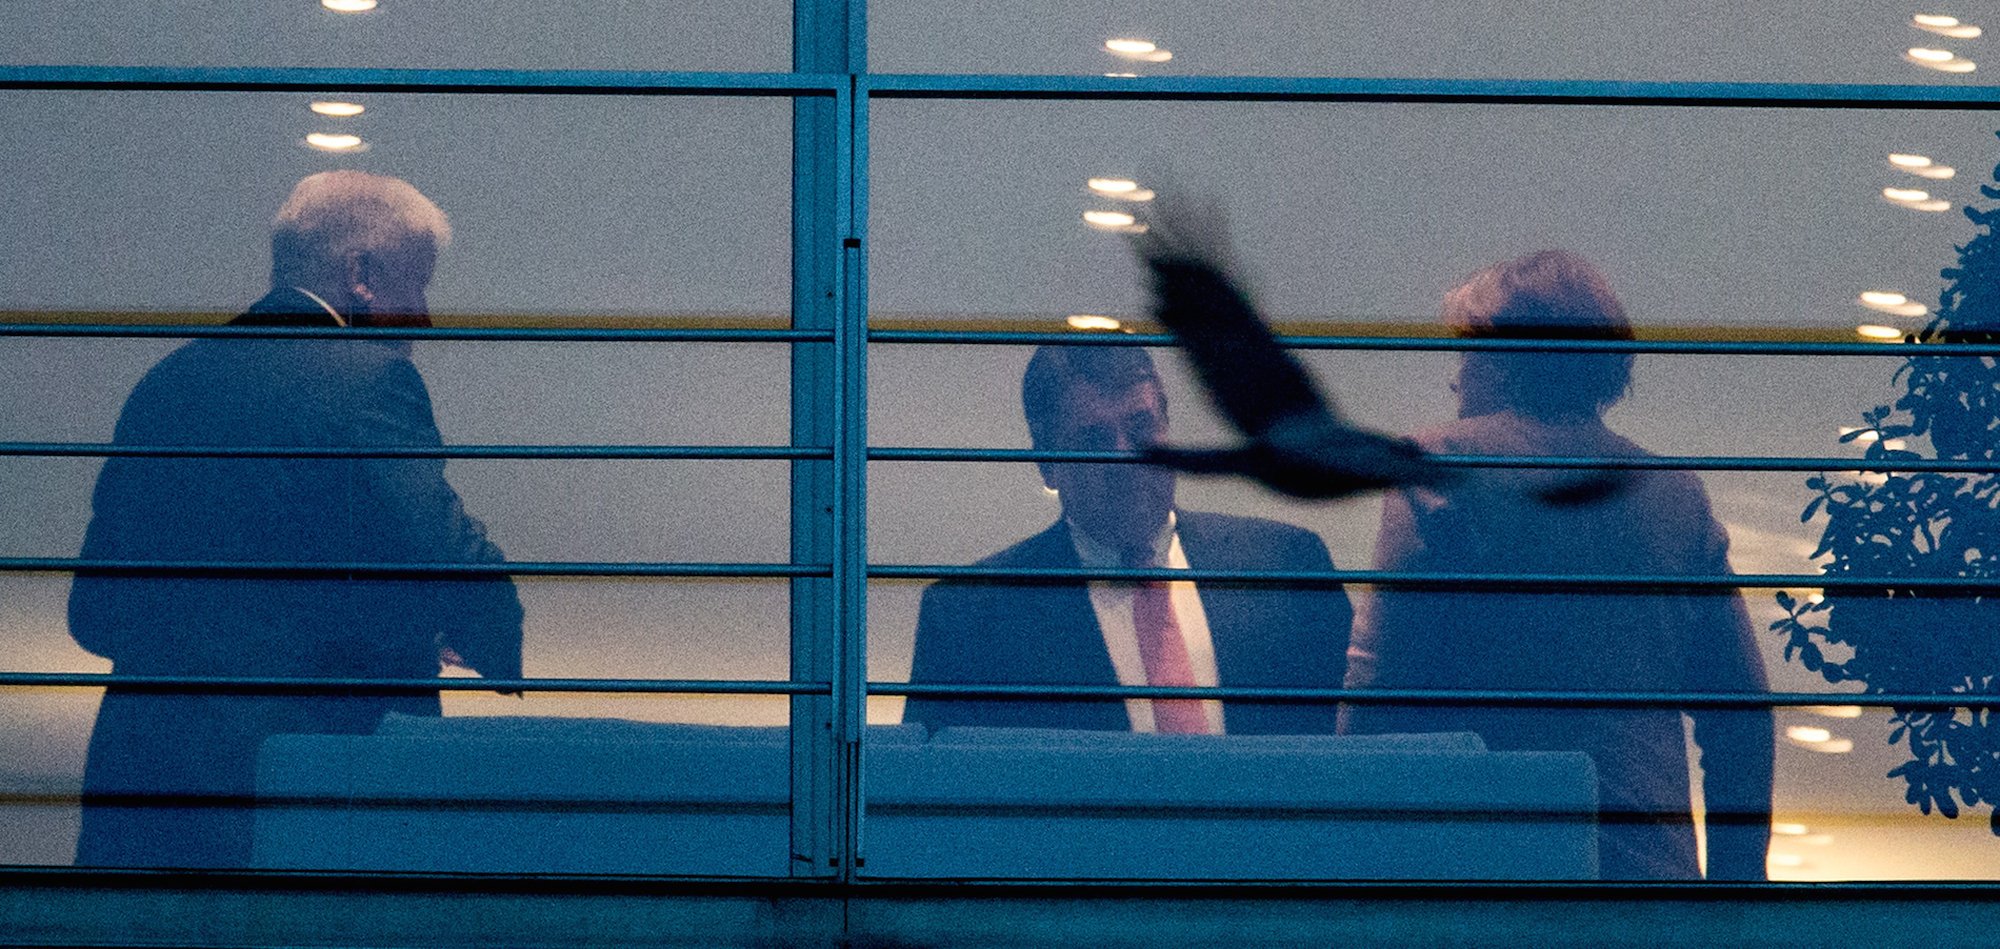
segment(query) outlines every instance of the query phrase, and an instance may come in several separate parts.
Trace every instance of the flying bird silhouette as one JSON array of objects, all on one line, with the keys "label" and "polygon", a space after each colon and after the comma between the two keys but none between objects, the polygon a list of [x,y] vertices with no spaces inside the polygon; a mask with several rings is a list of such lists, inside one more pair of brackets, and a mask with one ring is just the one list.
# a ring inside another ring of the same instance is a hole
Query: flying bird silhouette
[{"label": "flying bird silhouette", "polygon": [[[1218,408],[1245,439],[1238,447],[1204,449],[1158,446],[1146,450],[1153,463],[1191,473],[1247,476],[1285,495],[1327,501],[1371,490],[1411,487],[1446,488],[1464,478],[1462,469],[1441,465],[1408,440],[1360,428],[1344,419],[1295,358],[1281,346],[1247,297],[1229,276],[1227,231],[1221,211],[1159,189],[1159,196],[1129,232],[1134,249],[1151,273],[1152,314],[1176,336]],[[1630,476],[1624,471],[1597,471],[1535,490],[1536,499],[1558,507],[1590,503],[1620,491]]]}]

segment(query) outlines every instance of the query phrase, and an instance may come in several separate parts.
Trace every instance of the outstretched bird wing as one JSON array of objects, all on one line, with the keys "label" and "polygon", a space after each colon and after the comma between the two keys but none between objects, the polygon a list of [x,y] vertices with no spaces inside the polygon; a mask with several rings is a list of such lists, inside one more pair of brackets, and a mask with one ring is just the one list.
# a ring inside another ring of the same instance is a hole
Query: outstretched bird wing
[{"label": "outstretched bird wing", "polygon": [[1241,447],[1215,450],[1155,449],[1154,456],[1163,464],[1198,473],[1232,473],[1252,477],[1275,489],[1299,497],[1329,499],[1371,489],[1413,485],[1441,486],[1457,474],[1428,460],[1413,444],[1345,424],[1299,363],[1279,342],[1225,269],[1226,245],[1219,211],[1188,208],[1173,196],[1164,196],[1132,241],[1152,275],[1153,315],[1176,335],[1220,411],[1247,440]]},{"label": "outstretched bird wing", "polygon": [[[1153,315],[1176,336],[1220,411],[1246,439],[1240,447],[1196,450],[1157,446],[1150,453],[1155,462],[1194,473],[1244,475],[1286,494],[1309,499],[1332,499],[1368,490],[1410,486],[1445,487],[1460,479],[1460,470],[1439,464],[1409,441],[1361,429],[1345,422],[1296,359],[1279,342],[1228,273],[1226,228],[1219,208],[1194,206],[1178,196],[1164,192],[1133,233],[1133,245],[1152,275]],[[1629,471],[1591,471],[1537,491],[1537,500],[1557,507],[1593,503],[1621,491],[1630,481]]]}]

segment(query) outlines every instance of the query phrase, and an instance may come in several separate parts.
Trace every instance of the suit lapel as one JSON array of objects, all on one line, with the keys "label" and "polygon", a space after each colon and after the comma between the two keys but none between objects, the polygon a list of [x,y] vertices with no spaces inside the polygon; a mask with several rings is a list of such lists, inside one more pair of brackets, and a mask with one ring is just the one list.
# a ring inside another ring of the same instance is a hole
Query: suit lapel
[{"label": "suit lapel", "polygon": [[[1046,653],[1029,661],[1044,671],[1038,678],[1053,684],[1080,685],[1117,685],[1117,678],[1085,583],[1043,586],[1046,608],[1040,611],[1046,625],[1040,638]],[[1037,538],[1033,549],[1023,552],[1024,566],[1075,569],[1081,566],[1066,522],[1059,521]]]},{"label": "suit lapel", "polygon": [[[1217,668],[1218,685],[1224,686],[1254,680],[1254,676],[1247,680],[1244,666],[1245,622],[1245,604],[1240,590],[1221,588],[1214,584],[1203,584],[1196,588],[1208,626]],[[1217,543],[1208,529],[1213,526],[1201,513],[1177,512],[1176,529],[1190,570],[1225,570],[1238,568],[1240,564],[1230,555],[1229,544]]]}]

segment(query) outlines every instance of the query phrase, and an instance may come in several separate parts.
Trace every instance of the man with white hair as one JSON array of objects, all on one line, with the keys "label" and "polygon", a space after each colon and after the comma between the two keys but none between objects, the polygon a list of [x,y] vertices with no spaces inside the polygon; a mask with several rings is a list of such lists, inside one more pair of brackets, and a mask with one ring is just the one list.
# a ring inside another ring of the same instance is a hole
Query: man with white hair
[{"label": "man with white hair", "polygon": [[[386,580],[348,573],[190,571],[180,575],[79,571],[68,603],[71,636],[126,675],[315,678],[433,678],[447,661],[499,679],[520,677],[522,611],[508,578]],[[82,556],[88,560],[246,564],[491,563],[504,559],[446,481],[441,459],[342,457],[112,457],[99,475]],[[287,733],[368,734],[387,712],[438,715],[438,692],[151,691],[110,688],[102,701],[89,746],[77,863],[84,865],[219,868],[251,864],[255,761],[264,738]],[[407,339],[203,338],[180,347],[147,373],[123,408],[114,437],[121,446],[366,447],[442,445]],[[441,211],[406,181],[338,170],[303,179],[276,217],[271,291],[234,322],[239,325],[429,326],[426,288],[451,229]]]}]

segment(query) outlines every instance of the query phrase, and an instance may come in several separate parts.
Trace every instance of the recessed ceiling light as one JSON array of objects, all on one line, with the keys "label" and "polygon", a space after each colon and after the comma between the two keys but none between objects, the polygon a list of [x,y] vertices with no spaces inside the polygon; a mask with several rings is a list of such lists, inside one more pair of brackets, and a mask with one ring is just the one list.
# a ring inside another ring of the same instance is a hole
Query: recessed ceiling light
[{"label": "recessed ceiling light", "polygon": [[1863,713],[1863,709],[1859,706],[1812,706],[1805,709],[1820,716],[1841,719],[1858,719]]},{"label": "recessed ceiling light", "polygon": [[1137,202],[1151,201],[1157,196],[1152,190],[1140,188],[1137,183],[1128,179],[1100,178],[1091,178],[1087,183],[1089,190],[1101,197],[1124,201]]},{"label": "recessed ceiling light", "polygon": [[1851,739],[1839,738],[1825,742],[1813,744],[1807,746],[1813,751],[1830,754],[1843,754],[1851,752],[1854,746]]},{"label": "recessed ceiling light", "polygon": [[309,107],[311,111],[317,114],[334,117],[348,117],[361,114],[365,111],[365,107],[355,103],[331,101],[316,101],[311,103]]},{"label": "recessed ceiling light", "polygon": [[1814,743],[1823,743],[1832,739],[1832,733],[1827,729],[1811,726],[1792,726],[1786,729],[1787,737],[1799,742]]},{"label": "recessed ceiling light", "polygon": [[1954,38],[1976,38],[1982,35],[1981,27],[1961,23],[1957,18],[1949,16],[1919,14],[1912,17],[1910,26],[1936,34]]},{"label": "recessed ceiling light", "polygon": [[1155,63],[1167,62],[1172,59],[1173,55],[1171,51],[1160,49],[1138,54],[1133,57],[1144,62]]},{"label": "recessed ceiling light", "polygon": [[343,13],[361,13],[375,9],[377,5],[377,0],[321,0],[322,6],[333,11]]},{"label": "recessed ceiling light", "polygon": [[1951,206],[1950,202],[1939,199],[1933,199],[1928,192],[1918,189],[1907,189],[1890,187],[1882,189],[1881,195],[1885,200],[1903,207],[1922,211],[1935,212],[1948,210]]},{"label": "recessed ceiling light", "polygon": [[1104,74],[1106,78],[1137,78],[1139,74],[1131,72],[1109,72]]},{"label": "recessed ceiling light", "polygon": [[1960,58],[1948,50],[1920,47],[1914,47],[1907,50],[1903,57],[1908,61],[1938,71],[1957,73],[1967,73],[1976,70],[1976,62]]},{"label": "recessed ceiling light", "polygon": [[1122,325],[1119,320],[1099,315],[1085,314],[1067,316],[1066,323],[1073,328],[1081,330],[1119,330]]},{"label": "recessed ceiling light", "polygon": [[1950,166],[1937,164],[1933,159],[1923,155],[1903,153],[1891,153],[1888,157],[1891,166],[1902,171],[1928,178],[1941,180],[1952,178],[1956,171]]},{"label": "recessed ceiling light", "polygon": [[[1914,317],[1923,315],[1929,311],[1925,305],[1909,300],[1906,295],[1897,292],[1876,290],[1863,292],[1857,300],[1860,304],[1875,310],[1900,316]],[[1843,430],[1842,434],[1848,434],[1848,430]]]},{"label": "recessed ceiling light", "polygon": [[1787,867],[1801,867],[1805,862],[1803,857],[1797,854],[1773,853],[1768,856],[1769,863],[1774,866]]},{"label": "recessed ceiling light", "polygon": [[1803,824],[1793,823],[1775,822],[1770,826],[1773,834],[1788,836],[1801,836],[1809,833],[1809,827]]},{"label": "recessed ceiling light", "polygon": [[1116,38],[1105,41],[1104,49],[1118,54],[1135,56],[1156,51],[1158,47],[1154,43],[1143,40],[1124,38]]},{"label": "recessed ceiling light", "polygon": [[1902,331],[1894,327],[1875,325],[1861,325],[1856,327],[1856,333],[1860,336],[1868,339],[1890,341],[1900,340],[1903,336]]},{"label": "recessed ceiling light", "polygon": [[1110,211],[1086,211],[1083,216],[1084,220],[1091,225],[1103,228],[1119,228],[1132,226],[1136,223],[1136,219],[1132,214]]},{"label": "recessed ceiling light", "polygon": [[1890,307],[1900,305],[1909,301],[1904,294],[1886,291],[1865,291],[1860,296],[1860,300],[1863,304],[1876,307]]},{"label": "recessed ceiling light", "polygon": [[348,151],[356,149],[364,144],[358,136],[342,134],[312,133],[307,135],[305,140],[307,144],[315,148],[331,151]]}]

